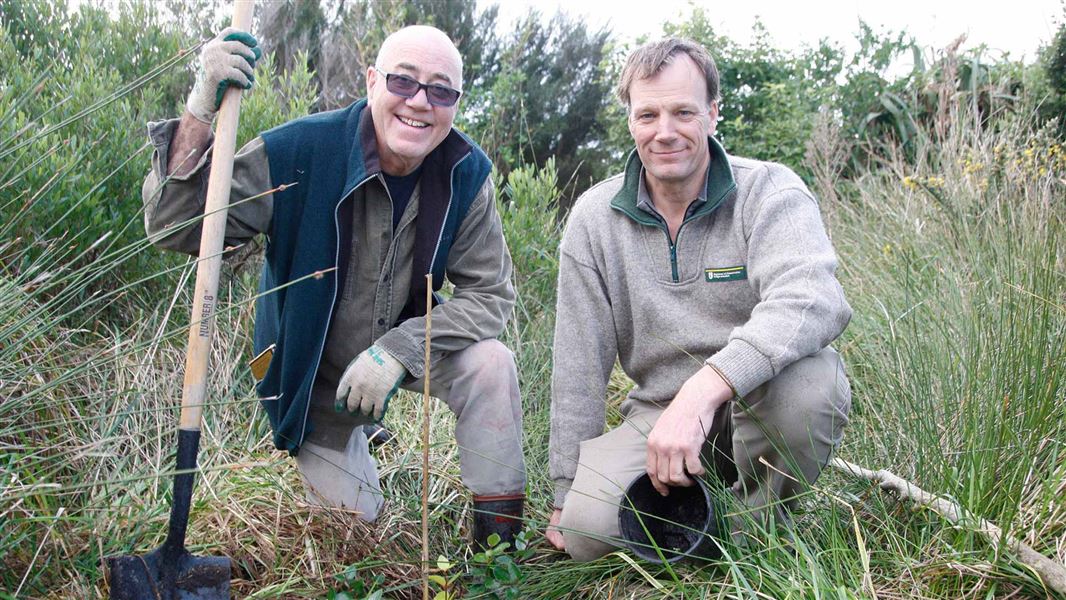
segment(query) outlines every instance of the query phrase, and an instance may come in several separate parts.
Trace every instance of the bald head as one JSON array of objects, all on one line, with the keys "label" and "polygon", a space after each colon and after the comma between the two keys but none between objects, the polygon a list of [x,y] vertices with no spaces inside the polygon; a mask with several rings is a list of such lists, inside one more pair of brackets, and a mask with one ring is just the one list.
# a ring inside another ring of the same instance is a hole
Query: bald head
[{"label": "bald head", "polygon": [[432,73],[426,73],[435,79],[444,80],[451,87],[462,91],[462,58],[458,50],[446,33],[434,27],[423,25],[414,25],[400,29],[387,37],[380,48],[375,64],[378,69],[388,71],[399,64],[404,64],[414,59],[421,64],[431,65],[437,69]]},{"label": "bald head", "polygon": [[[462,59],[456,47],[445,33],[430,26],[410,26],[391,34],[383,43],[374,66],[367,69],[367,102],[373,120],[381,167],[385,173],[398,176],[412,173],[432,151],[445,140],[452,128],[459,104],[453,100],[452,104],[430,101],[430,86],[439,86],[462,92]],[[408,87],[390,91],[389,85],[390,78]],[[416,91],[410,92],[412,85],[417,85]]]}]

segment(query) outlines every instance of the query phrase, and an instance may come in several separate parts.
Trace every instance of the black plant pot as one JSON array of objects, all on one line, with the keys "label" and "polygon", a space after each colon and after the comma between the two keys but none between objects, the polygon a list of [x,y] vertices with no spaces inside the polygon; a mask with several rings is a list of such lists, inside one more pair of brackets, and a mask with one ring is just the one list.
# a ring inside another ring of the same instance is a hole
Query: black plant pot
[{"label": "black plant pot", "polygon": [[717,541],[728,528],[718,504],[704,480],[696,478],[697,484],[690,487],[672,487],[668,496],[662,496],[653,487],[649,476],[645,472],[630,484],[619,508],[619,525],[624,544],[638,557],[654,563],[674,563],[685,559],[700,560],[714,560],[722,555]]}]

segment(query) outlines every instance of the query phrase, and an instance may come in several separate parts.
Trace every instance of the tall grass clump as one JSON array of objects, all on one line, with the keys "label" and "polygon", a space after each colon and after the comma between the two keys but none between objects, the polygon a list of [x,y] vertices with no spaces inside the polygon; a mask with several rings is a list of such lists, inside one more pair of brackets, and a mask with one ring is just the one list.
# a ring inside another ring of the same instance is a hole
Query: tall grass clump
[{"label": "tall grass clump", "polygon": [[[855,396],[852,424],[842,454],[875,468],[887,468],[929,490],[935,490],[1062,563],[1066,530],[1062,499],[1066,490],[1066,417],[1063,389],[1066,322],[1062,199],[1066,193],[1066,164],[1061,145],[1044,130],[1036,130],[1022,117],[1003,118],[995,129],[984,127],[972,106],[961,103],[949,107],[947,129],[919,132],[914,162],[892,157],[858,179],[849,191],[830,190],[837,201],[826,207],[834,242],[842,259],[841,277],[856,314],[841,344],[851,372]],[[1016,591],[1043,594],[1035,579],[1009,557],[994,555],[989,544],[972,531],[947,529],[943,520],[903,516],[905,538],[882,531],[900,546],[916,544],[914,562],[907,566],[895,556],[885,575],[919,579],[922,595],[957,598],[963,594]]]},{"label": "tall grass clump", "polygon": [[[153,26],[153,6],[123,3],[115,16],[88,5],[75,12],[30,0],[0,7],[0,288],[0,597],[41,598],[90,598],[103,596],[102,557],[152,547],[161,541],[167,514],[188,307],[187,291],[194,265],[178,257],[165,258],[144,240],[140,185],[151,153],[144,134],[146,119],[174,116],[185,93],[189,53],[179,49],[199,44]],[[194,515],[232,495],[233,488],[249,484],[244,470],[269,470],[276,456],[266,450],[257,464],[250,448],[269,448],[264,419],[259,414],[242,360],[248,347],[246,275],[227,283],[233,307],[219,316],[219,338],[212,361],[219,368],[211,386],[212,405],[207,411],[200,491]],[[258,95],[248,96],[244,136],[305,113],[314,97],[306,69],[276,77],[269,61],[260,70]],[[249,573],[270,553],[249,552],[247,542],[231,543],[247,517],[217,510],[210,525],[194,517],[193,536],[203,526],[231,533],[211,536]],[[241,495],[254,508],[258,493]]]}]

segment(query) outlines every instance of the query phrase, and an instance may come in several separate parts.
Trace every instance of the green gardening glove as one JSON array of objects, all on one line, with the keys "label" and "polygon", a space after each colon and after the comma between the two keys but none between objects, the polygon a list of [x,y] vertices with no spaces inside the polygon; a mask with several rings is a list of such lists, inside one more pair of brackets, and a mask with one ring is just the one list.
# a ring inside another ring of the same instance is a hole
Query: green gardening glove
[{"label": "green gardening glove", "polygon": [[196,82],[186,104],[187,111],[203,123],[211,123],[220,106],[225,90],[231,85],[250,90],[254,82],[253,72],[256,62],[262,55],[256,39],[248,33],[228,26],[220,32],[216,37],[204,45],[200,53],[200,66]]},{"label": "green gardening glove", "polygon": [[394,396],[407,373],[406,368],[390,354],[375,344],[354,359],[342,375],[338,385],[335,407],[338,411],[347,408],[349,412],[360,412],[380,421],[387,409],[389,400]]}]

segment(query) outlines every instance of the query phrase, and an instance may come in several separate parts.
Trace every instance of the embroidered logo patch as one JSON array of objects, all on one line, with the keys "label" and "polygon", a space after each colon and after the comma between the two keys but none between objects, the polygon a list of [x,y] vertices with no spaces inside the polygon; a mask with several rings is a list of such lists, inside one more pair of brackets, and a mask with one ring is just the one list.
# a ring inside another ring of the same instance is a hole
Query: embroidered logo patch
[{"label": "embroidered logo patch", "polygon": [[746,266],[734,266],[732,267],[710,268],[705,268],[705,278],[706,282],[721,282],[741,280],[747,279]]}]

